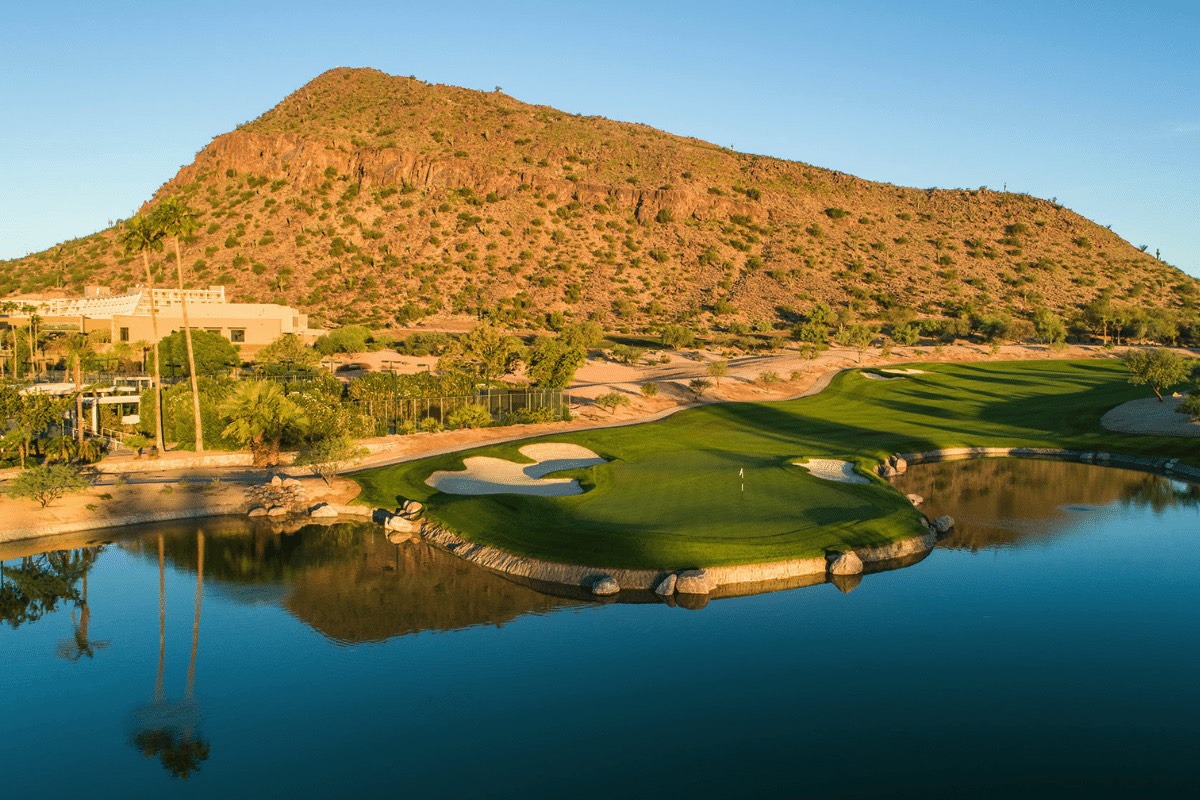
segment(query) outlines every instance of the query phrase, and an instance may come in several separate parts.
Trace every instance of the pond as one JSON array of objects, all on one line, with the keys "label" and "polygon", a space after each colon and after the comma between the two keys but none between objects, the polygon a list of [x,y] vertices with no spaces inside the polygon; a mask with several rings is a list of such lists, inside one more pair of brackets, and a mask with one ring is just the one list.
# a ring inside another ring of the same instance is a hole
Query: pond
[{"label": "pond", "polygon": [[1144,473],[1053,462],[994,460],[915,466],[898,487],[925,496],[928,513],[953,515],[959,524],[924,561],[837,587],[829,584],[712,602],[696,611],[658,603],[602,604],[539,593],[418,543],[390,544],[374,526],[310,526],[287,532],[230,518],[131,530],[50,552],[35,544],[0,548],[0,705],[9,796],[159,797],[164,796],[521,796],[670,791],[702,796],[771,791],[819,796],[957,796],[1178,794],[1200,788],[1192,760],[1200,743],[1200,580],[1200,493],[1189,486]]}]

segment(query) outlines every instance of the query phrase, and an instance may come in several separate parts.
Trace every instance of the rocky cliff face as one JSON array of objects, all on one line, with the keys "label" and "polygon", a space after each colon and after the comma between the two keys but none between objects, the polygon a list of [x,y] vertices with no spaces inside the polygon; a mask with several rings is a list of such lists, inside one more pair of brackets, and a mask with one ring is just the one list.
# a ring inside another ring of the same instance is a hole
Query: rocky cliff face
[{"label": "rocky cliff face", "polygon": [[[527,105],[505,95],[438,86],[367,70],[338,69],[321,75],[258,119],[214,140],[154,196],[182,195],[201,215],[201,231],[187,246],[191,283],[227,283],[235,300],[282,300],[312,312],[321,321],[386,325],[483,309],[514,325],[536,325],[550,312],[595,316],[613,330],[651,330],[672,321],[727,329],[784,324],[822,301],[860,320],[911,315],[931,317],[987,313],[1028,316],[1041,305],[1068,315],[1103,290],[1119,302],[1191,312],[1197,282],[1052,201],[986,190],[921,190],[876,183],[808,165],[751,155],[640,126]],[[0,294],[97,282],[119,288],[139,281],[137,265],[118,249],[113,229],[3,265]]]}]

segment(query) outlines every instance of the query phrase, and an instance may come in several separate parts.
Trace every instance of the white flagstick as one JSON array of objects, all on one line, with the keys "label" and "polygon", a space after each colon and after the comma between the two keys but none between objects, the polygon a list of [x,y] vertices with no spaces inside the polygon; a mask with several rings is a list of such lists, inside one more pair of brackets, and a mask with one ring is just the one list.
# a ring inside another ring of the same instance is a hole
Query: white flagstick
[{"label": "white flagstick", "polygon": [[744,493],[744,468],[739,468],[739,477],[741,481],[741,492]]}]

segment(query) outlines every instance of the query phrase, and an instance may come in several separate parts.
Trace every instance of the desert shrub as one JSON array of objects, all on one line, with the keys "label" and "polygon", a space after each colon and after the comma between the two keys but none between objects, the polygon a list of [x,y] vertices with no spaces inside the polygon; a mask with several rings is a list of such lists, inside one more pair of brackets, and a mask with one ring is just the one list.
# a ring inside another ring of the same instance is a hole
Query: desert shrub
[{"label": "desert shrub", "polygon": [[781,380],[779,374],[774,371],[763,371],[758,377],[758,381],[763,384],[773,384],[778,382]]},{"label": "desert shrub", "polygon": [[616,409],[621,407],[630,405],[631,401],[626,395],[618,392],[611,392],[597,396],[595,403],[597,406],[606,410],[610,413],[615,413]]},{"label": "desert shrub", "polygon": [[418,427],[421,432],[436,433],[443,430],[443,426],[437,418],[431,417],[425,417],[420,422]]},{"label": "desert shrub", "polygon": [[658,388],[656,384],[652,382],[647,382],[641,386],[640,391],[644,397],[655,397],[658,393]]},{"label": "desert shrub", "polygon": [[6,492],[10,497],[34,499],[44,508],[52,502],[70,493],[76,493],[88,488],[90,484],[77,467],[64,464],[36,466],[19,472],[8,484]]}]

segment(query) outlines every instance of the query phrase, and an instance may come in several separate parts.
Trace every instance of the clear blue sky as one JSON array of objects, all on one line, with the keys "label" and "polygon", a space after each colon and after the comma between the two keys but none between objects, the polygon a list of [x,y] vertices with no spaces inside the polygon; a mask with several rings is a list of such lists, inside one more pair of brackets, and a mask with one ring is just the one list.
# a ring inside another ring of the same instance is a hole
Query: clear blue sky
[{"label": "clear blue sky", "polygon": [[18,256],[104,227],[109,220],[127,216],[215,136],[257,116],[320,72],[335,66],[360,66],[483,90],[499,86],[520,100],[651,125],[746,151],[793,159],[902,185],[1007,188],[1057,200],[1200,276],[1200,106],[1200,2],[781,2],[533,2],[197,2],[7,2],[0,30],[0,258]]}]

